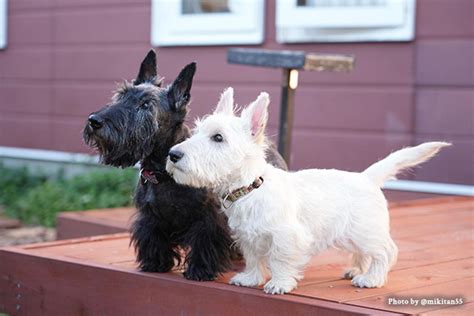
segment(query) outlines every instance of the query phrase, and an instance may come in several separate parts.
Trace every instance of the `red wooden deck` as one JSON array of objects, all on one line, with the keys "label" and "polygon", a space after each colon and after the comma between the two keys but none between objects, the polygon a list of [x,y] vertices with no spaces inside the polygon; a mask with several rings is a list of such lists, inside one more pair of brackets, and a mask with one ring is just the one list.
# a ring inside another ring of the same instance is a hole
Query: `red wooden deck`
[{"label": "red wooden deck", "polygon": [[[243,288],[227,285],[227,281],[235,272],[228,272],[216,282],[194,282],[185,280],[178,272],[163,274],[140,273],[135,270],[134,256],[127,233],[62,241],[26,246],[0,249],[0,310],[9,314],[50,315],[223,315],[313,315],[318,312],[329,315],[348,314],[437,314],[474,315],[474,295],[473,220],[474,198],[438,198],[427,201],[404,202],[393,205],[391,212],[393,235],[400,249],[399,261],[389,275],[389,283],[382,289],[359,289],[351,286],[349,281],[340,279],[342,269],[347,261],[347,255],[336,251],[328,251],[314,258],[297,290],[288,295],[274,296],[264,294],[261,289]],[[465,303],[460,306],[430,306],[392,305],[387,303],[390,297],[405,298],[449,298],[462,297]],[[236,264],[236,270],[242,265]]]}]

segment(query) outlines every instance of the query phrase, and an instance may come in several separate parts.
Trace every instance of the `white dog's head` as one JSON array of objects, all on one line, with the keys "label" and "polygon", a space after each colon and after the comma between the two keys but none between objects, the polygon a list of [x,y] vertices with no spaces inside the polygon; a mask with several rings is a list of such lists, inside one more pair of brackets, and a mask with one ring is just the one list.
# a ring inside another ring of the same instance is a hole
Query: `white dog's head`
[{"label": "white dog's head", "polygon": [[167,163],[167,170],[178,183],[199,187],[205,187],[214,189],[218,191],[231,189],[251,184],[258,177],[265,167],[265,151],[266,145],[264,132],[268,117],[269,95],[263,91],[254,101],[244,109],[239,117],[234,114],[233,88],[227,88],[222,94],[213,114],[197,122],[192,137],[181,143],[171,148]]}]

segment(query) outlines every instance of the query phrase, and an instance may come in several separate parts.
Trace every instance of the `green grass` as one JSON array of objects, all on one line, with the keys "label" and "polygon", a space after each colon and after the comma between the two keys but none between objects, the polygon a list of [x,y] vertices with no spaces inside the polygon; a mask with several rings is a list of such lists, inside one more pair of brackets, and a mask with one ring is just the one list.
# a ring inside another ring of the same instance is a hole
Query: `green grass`
[{"label": "green grass", "polygon": [[63,211],[71,211],[124,206],[131,205],[137,178],[137,169],[114,169],[93,171],[70,178],[64,179],[61,175],[51,178],[41,175],[30,175],[26,169],[8,169],[0,164],[0,203],[4,208],[8,216],[20,219],[24,223],[54,226],[57,213]]}]

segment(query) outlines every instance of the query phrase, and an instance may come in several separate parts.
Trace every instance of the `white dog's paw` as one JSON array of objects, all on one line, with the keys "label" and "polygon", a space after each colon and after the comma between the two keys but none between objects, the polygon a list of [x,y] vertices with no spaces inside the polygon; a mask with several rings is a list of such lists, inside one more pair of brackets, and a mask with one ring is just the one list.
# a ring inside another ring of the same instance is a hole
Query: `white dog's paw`
[{"label": "white dog's paw", "polygon": [[233,278],[232,277],[229,283],[230,284],[238,286],[251,287],[257,286],[262,283],[263,283],[263,280],[260,280],[259,277],[254,274],[241,273],[237,273]]},{"label": "white dog's paw", "polygon": [[383,286],[385,282],[385,278],[382,274],[381,276],[372,274],[360,274],[353,277],[352,282],[351,280],[352,285],[363,288],[379,288]]},{"label": "white dog's paw", "polygon": [[280,280],[276,280],[272,279],[265,284],[264,288],[264,292],[268,294],[284,294],[289,292],[295,288],[296,288],[297,283],[295,279],[291,278],[290,279]]},{"label": "white dog's paw", "polygon": [[344,279],[352,279],[356,276],[361,274],[361,270],[359,268],[355,267],[351,267],[349,268],[348,268],[344,271],[343,276]]}]

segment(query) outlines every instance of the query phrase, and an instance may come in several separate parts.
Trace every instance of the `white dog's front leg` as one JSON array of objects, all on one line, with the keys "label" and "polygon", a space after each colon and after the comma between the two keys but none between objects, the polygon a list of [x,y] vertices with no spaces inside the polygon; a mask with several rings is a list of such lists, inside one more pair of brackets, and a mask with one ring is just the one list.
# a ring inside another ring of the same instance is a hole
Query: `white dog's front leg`
[{"label": "white dog's front leg", "polygon": [[299,277],[300,272],[290,261],[282,260],[279,258],[271,258],[269,264],[270,270],[273,277],[264,285],[264,292],[271,294],[284,294],[289,292],[296,288]]},{"label": "white dog's front leg", "polygon": [[269,257],[268,264],[272,276],[271,280],[266,283],[264,287],[264,292],[271,294],[284,294],[289,292],[297,287],[297,280],[301,280],[303,276],[302,272],[305,266],[311,258],[311,249],[310,251],[311,240],[310,236],[305,231],[303,227],[294,224],[292,231],[285,228],[274,231],[278,232],[273,235],[273,242]]},{"label": "white dog's front leg", "polygon": [[246,265],[244,271],[235,275],[230,281],[230,284],[241,286],[250,287],[257,286],[261,284],[265,281],[264,271],[263,270],[263,266],[260,259],[253,253],[244,250],[244,256]]}]

